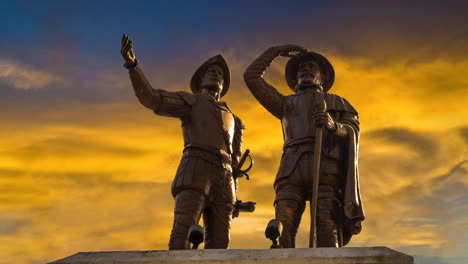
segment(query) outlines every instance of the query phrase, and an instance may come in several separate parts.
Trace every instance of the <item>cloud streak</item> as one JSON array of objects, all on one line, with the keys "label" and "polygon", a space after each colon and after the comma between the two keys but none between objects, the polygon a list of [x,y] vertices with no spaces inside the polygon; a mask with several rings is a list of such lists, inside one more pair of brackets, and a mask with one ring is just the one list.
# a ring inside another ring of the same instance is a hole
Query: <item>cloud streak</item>
[{"label": "cloud streak", "polygon": [[17,62],[3,59],[0,59],[0,80],[12,86],[13,88],[23,90],[38,89],[47,87],[51,85],[51,84],[68,85],[68,82],[61,77],[52,73],[37,69],[30,66],[24,65]]}]

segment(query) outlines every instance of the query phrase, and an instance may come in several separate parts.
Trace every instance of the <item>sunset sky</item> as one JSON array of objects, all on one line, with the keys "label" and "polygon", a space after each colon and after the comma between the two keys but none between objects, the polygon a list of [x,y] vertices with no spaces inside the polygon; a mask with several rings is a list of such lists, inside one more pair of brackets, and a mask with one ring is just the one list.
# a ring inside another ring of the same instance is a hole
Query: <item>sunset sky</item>
[{"label": "sunset sky", "polygon": [[[124,32],[133,38],[136,57],[154,88],[189,91],[189,81],[196,68],[209,57],[222,53],[231,68],[232,79],[230,92],[223,98],[246,125],[244,147],[251,149],[255,162],[250,181],[241,180],[239,199],[257,201],[257,211],[233,220],[230,248],[267,248],[271,244],[264,236],[265,225],[274,216],[272,184],[279,164],[283,142],[280,122],[259,105],[243,83],[242,75],[247,66],[269,46],[295,43],[326,56],[335,67],[336,81],[330,92],[343,96],[358,110],[361,123],[360,166],[362,197],[367,218],[363,223],[362,233],[351,240],[350,247],[385,246],[415,256],[417,264],[468,264],[468,3],[462,1],[337,1],[1,1],[0,6],[0,150],[0,263],[44,263],[84,251],[137,250],[166,250],[172,222],[173,201],[170,185],[180,160],[183,143],[179,120],[157,116],[140,104],[134,95],[120,52],[120,39]],[[291,94],[284,79],[285,58],[279,58],[264,77],[283,94]],[[297,240],[297,247],[307,247],[309,220],[305,212]]]}]

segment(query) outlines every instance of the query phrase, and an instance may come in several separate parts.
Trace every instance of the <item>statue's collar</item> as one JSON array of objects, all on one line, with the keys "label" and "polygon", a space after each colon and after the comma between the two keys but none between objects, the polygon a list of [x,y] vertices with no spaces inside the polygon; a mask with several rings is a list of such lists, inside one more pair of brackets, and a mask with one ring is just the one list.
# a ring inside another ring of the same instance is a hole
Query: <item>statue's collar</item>
[{"label": "statue's collar", "polygon": [[201,96],[210,101],[215,103],[219,103],[218,102],[216,99],[216,98],[209,94],[203,93],[202,92]]},{"label": "statue's collar", "polygon": [[223,101],[218,101],[212,96],[208,94],[201,94],[202,97],[208,101],[214,104],[219,107],[222,107],[227,108],[227,103]]},{"label": "statue's collar", "polygon": [[303,89],[299,90],[296,94],[319,94],[321,93],[325,94],[326,93],[320,92],[312,88],[309,89],[308,87],[307,89]]}]

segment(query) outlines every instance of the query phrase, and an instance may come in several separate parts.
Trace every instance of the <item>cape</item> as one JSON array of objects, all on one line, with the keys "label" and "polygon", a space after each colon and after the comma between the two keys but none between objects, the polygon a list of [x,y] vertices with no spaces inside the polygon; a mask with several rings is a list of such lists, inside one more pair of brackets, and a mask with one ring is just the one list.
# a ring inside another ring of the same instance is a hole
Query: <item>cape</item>
[{"label": "cape", "polygon": [[[360,233],[362,228],[361,222],[365,219],[364,211],[361,199],[359,178],[358,163],[359,141],[360,131],[359,126],[359,122],[357,118],[358,114],[354,107],[342,97],[332,94],[325,93],[325,98],[327,105],[327,109],[335,119],[338,122],[344,125],[348,133],[348,138],[347,143],[344,147],[343,151],[347,151],[347,159],[344,172],[346,181],[344,186],[343,203],[343,214],[344,218],[342,224],[343,246],[349,243],[352,236]],[[342,119],[342,112],[347,112],[355,115],[357,119]]]}]

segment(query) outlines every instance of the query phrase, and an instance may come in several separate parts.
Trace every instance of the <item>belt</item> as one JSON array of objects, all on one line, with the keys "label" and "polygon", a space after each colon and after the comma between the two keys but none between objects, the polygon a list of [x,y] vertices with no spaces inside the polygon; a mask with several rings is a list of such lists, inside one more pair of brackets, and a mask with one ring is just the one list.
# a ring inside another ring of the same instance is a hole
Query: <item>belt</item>
[{"label": "belt", "polygon": [[226,152],[225,150],[210,146],[196,143],[189,143],[184,146],[184,148],[183,152],[184,154],[187,150],[194,149],[201,150],[208,153],[213,155],[220,159],[220,160],[223,164],[227,163],[231,166],[232,160],[231,155]]},{"label": "belt", "polygon": [[283,151],[290,147],[297,146],[295,145],[310,144],[314,144],[315,142],[315,137],[305,137],[307,138],[293,139],[286,141],[283,147]]}]

